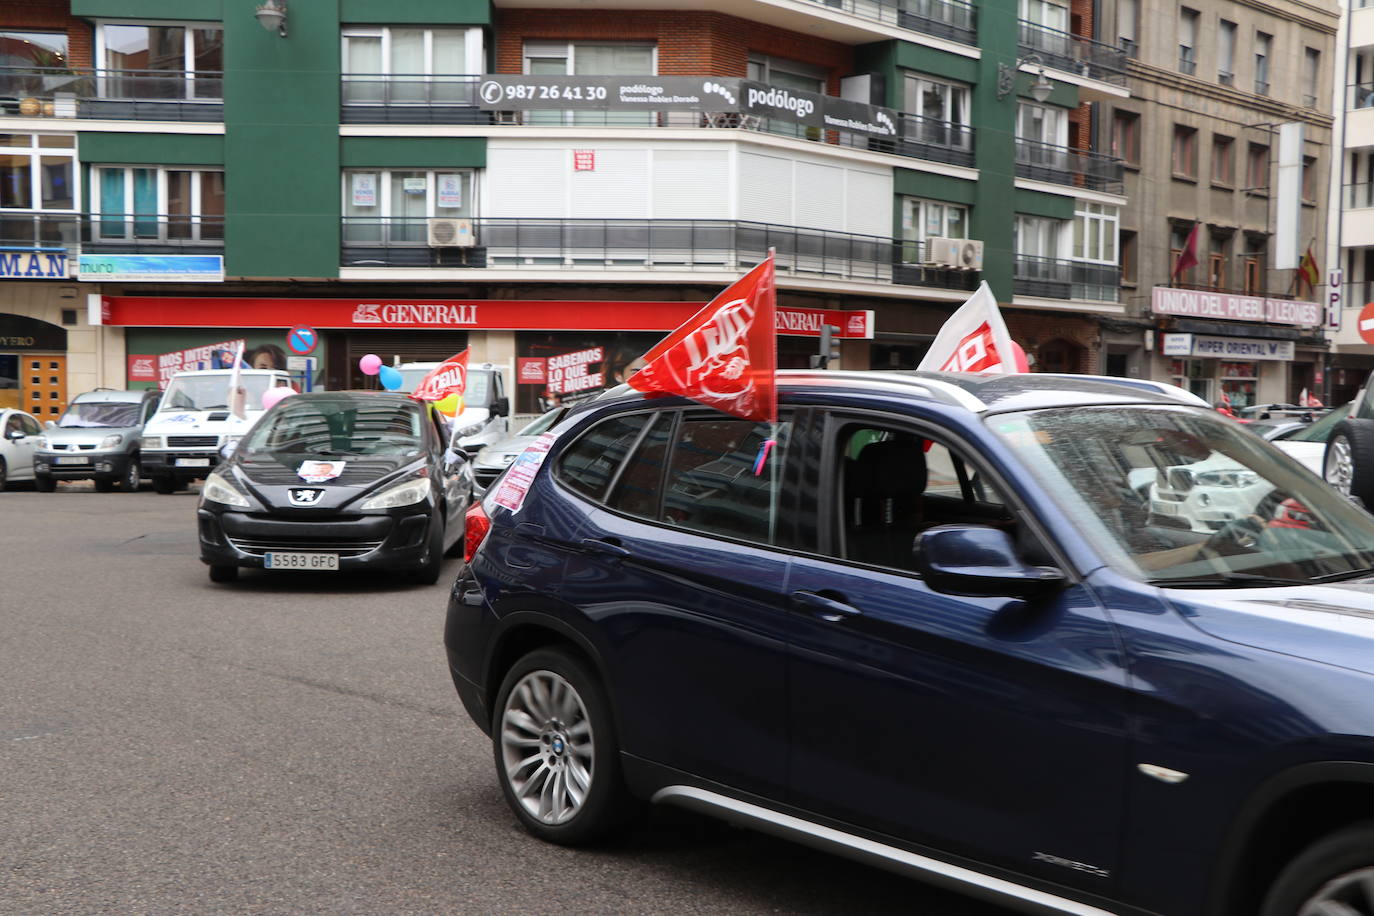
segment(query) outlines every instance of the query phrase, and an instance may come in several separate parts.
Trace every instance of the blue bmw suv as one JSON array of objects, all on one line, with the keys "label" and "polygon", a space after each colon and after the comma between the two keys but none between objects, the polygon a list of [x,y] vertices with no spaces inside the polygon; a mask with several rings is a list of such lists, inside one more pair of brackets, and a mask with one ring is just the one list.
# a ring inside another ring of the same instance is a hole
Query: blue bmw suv
[{"label": "blue bmw suv", "polygon": [[515,815],[532,834],[560,844],[591,842],[623,824],[641,801],[680,805],[1037,912],[1296,916],[1374,914],[1374,519],[1234,421],[1145,388],[1068,377],[781,371],[777,425],[734,418],[687,402],[619,389],[573,412],[522,455],[467,517],[467,567],[452,587],[444,641],[460,701],[492,740],[496,776]]}]

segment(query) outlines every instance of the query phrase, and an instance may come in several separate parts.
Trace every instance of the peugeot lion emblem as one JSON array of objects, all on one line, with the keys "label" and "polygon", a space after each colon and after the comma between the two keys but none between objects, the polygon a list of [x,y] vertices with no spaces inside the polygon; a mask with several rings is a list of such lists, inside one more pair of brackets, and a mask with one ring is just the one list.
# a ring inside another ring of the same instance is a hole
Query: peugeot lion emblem
[{"label": "peugeot lion emblem", "polygon": [[290,488],[289,492],[291,501],[293,505],[308,506],[316,504],[322,496],[324,491],[320,489],[310,488]]}]

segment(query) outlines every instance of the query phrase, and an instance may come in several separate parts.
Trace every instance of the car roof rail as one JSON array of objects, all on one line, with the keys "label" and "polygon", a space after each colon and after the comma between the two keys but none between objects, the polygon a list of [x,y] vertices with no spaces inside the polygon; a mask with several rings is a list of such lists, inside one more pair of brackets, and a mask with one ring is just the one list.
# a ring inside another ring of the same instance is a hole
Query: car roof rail
[{"label": "car roof rail", "polygon": [[941,403],[977,412],[986,411],[988,405],[969,391],[951,382],[927,376],[915,376],[883,371],[841,370],[781,370],[776,374],[782,379],[825,384],[830,383],[861,382],[865,387],[876,388],[910,394],[919,394]]}]

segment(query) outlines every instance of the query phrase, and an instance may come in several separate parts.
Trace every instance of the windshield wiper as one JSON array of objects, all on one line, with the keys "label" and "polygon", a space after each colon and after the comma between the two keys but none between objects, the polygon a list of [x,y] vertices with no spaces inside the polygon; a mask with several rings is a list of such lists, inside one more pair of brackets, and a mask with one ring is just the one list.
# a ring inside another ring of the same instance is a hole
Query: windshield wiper
[{"label": "windshield wiper", "polygon": [[1313,577],[1310,582],[1317,583],[1324,583],[1335,582],[1374,576],[1374,568],[1366,567],[1342,572]]},{"label": "windshield wiper", "polygon": [[1298,579],[1267,576],[1239,572],[1233,573],[1177,578],[1162,577],[1147,579],[1148,584],[1159,586],[1187,587],[1196,588],[1251,587],[1309,585],[1316,581],[1312,579]]}]

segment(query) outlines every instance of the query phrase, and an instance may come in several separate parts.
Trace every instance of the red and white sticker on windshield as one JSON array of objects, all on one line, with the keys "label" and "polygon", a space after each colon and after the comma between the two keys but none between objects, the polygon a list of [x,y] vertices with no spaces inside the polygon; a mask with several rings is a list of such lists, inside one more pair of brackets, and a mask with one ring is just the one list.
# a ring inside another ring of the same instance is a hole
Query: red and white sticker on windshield
[{"label": "red and white sticker on windshield", "polygon": [[556,437],[554,433],[545,433],[541,435],[518,456],[503,476],[493,499],[496,504],[515,512],[520,509],[529,490]]}]

